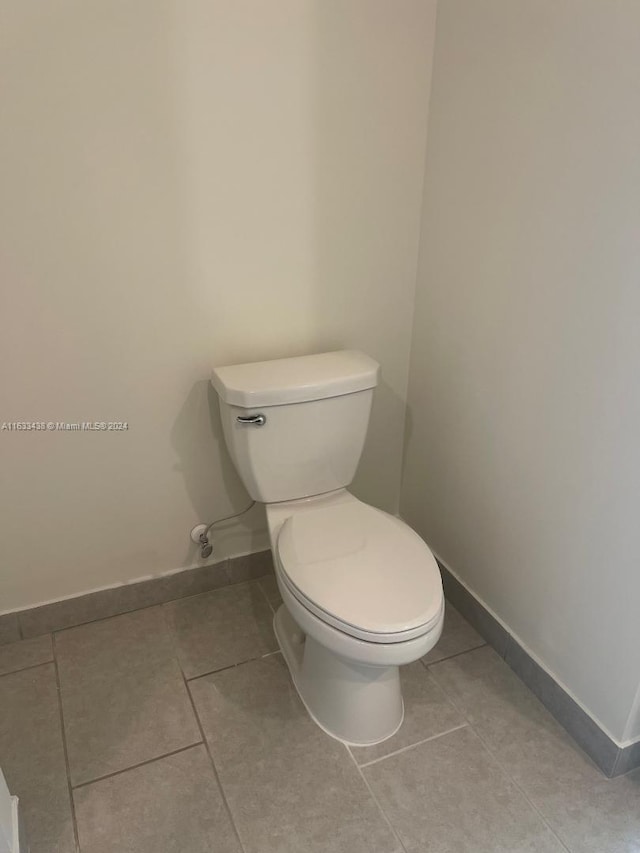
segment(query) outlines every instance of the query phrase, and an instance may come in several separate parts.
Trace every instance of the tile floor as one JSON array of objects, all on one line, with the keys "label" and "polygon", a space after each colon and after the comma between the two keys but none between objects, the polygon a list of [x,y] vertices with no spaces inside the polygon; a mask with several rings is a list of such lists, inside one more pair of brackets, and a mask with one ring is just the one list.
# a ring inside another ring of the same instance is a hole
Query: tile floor
[{"label": "tile floor", "polygon": [[640,771],[609,781],[595,768],[505,664],[453,608],[449,606],[442,640],[426,658],[402,670],[407,719],[399,733],[380,746],[348,750],[321,732],[307,716],[291,684],[270,626],[280,599],[273,576],[266,577],[0,647],[0,764],[23,805],[32,853],[344,853],[525,853],[638,853],[640,849]]}]

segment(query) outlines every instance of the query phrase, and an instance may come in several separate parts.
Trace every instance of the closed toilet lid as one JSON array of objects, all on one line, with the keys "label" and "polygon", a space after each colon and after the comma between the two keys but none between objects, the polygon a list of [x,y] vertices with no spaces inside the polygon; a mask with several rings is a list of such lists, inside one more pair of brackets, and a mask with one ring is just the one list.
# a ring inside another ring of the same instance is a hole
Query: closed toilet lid
[{"label": "closed toilet lid", "polygon": [[443,602],[442,584],[438,565],[424,541],[403,522],[354,498],[347,503],[297,512],[283,523],[277,542],[278,560],[287,586],[302,603],[322,618],[347,633],[373,642],[396,642],[413,638],[426,632],[441,614]]}]

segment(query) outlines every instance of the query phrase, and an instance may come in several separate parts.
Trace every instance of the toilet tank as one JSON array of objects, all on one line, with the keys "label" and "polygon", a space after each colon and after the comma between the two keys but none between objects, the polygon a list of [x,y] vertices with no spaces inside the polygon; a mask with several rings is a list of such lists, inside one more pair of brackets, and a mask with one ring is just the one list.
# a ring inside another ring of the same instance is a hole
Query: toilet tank
[{"label": "toilet tank", "polygon": [[252,499],[266,503],[292,500],[317,495],[348,486],[352,481],[362,452],[367,430],[374,387],[377,383],[379,364],[359,351],[345,350],[298,357],[215,368],[212,372],[212,383],[219,396],[221,417],[226,444],[239,475]]}]

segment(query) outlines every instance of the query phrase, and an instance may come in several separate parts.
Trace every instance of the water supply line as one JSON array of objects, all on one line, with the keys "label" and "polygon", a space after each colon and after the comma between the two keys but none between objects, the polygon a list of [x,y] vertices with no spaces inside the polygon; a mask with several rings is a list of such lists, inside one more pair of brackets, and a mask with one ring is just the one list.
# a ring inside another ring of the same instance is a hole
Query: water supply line
[{"label": "water supply line", "polygon": [[210,557],[213,551],[213,547],[209,541],[209,533],[212,528],[222,523],[239,517],[247,513],[255,506],[256,502],[254,499],[245,509],[235,514],[211,522],[199,536],[198,538],[201,548],[201,558],[204,559]]}]

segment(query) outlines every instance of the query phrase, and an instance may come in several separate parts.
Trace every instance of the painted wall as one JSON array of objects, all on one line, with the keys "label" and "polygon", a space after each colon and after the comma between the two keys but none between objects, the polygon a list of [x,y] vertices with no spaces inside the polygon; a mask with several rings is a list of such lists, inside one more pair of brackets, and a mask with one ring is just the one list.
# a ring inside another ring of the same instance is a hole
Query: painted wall
[{"label": "painted wall", "polygon": [[409,411],[401,511],[438,553],[617,740],[640,735],[627,725],[640,674],[638,483],[640,479],[640,334],[640,111],[638,107],[640,5],[634,0],[535,0],[447,0],[439,5],[429,123],[424,213],[409,392]]},{"label": "painted wall", "polygon": [[[0,612],[192,564],[196,557],[187,537],[193,524],[241,510],[248,499],[227,457],[208,376],[211,365],[358,346],[381,361],[383,381],[376,395],[370,433],[355,489],[363,498],[390,510],[397,509],[420,213],[435,0],[277,0],[139,0],[135,4],[106,0],[5,0],[0,11],[0,361],[3,421],[127,421],[127,432],[0,432],[2,482]],[[218,534],[217,557],[267,547],[260,509]]]}]

